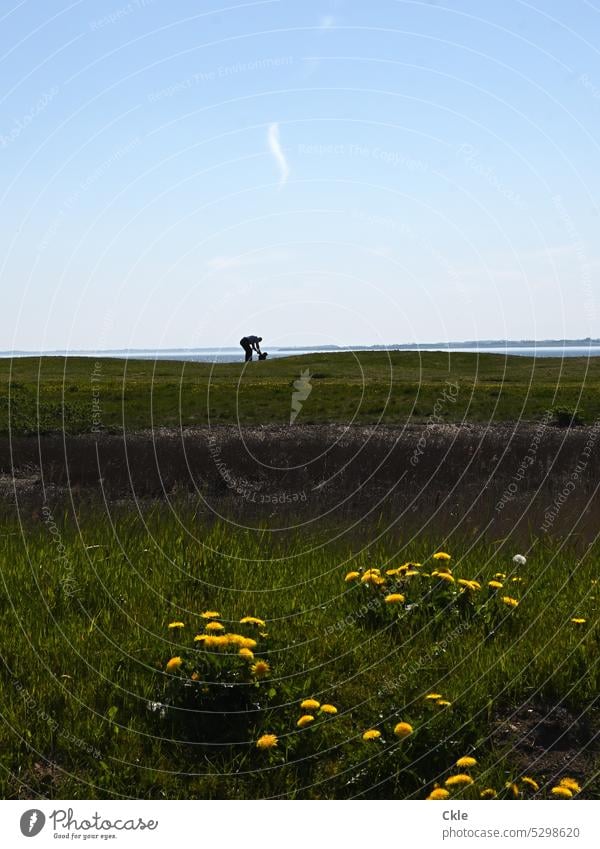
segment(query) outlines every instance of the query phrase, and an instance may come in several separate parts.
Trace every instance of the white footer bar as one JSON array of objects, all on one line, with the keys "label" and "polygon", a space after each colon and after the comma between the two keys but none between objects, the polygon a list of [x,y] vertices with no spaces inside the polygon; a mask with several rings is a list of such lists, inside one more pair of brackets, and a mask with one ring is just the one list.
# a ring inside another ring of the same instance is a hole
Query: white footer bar
[{"label": "white footer bar", "polygon": [[598,828],[600,802],[584,800],[444,802],[420,801],[129,801],[36,801],[0,801],[0,832],[4,846],[66,845],[67,841],[80,844],[165,847],[167,841],[191,839],[197,844],[224,847],[257,844],[262,849],[281,849],[281,845],[343,845],[345,849],[359,849],[385,841],[399,849],[412,841],[423,847],[486,845],[520,848],[526,846],[596,849],[600,844]]}]

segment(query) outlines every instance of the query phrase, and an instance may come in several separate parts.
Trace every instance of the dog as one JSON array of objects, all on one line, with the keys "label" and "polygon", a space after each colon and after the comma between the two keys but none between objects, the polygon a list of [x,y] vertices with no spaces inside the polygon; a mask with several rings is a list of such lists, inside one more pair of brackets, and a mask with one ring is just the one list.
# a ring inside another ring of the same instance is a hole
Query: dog
[{"label": "dog", "polygon": [[260,354],[259,353],[258,358],[260,360],[266,360],[268,356],[268,352],[264,352]]}]

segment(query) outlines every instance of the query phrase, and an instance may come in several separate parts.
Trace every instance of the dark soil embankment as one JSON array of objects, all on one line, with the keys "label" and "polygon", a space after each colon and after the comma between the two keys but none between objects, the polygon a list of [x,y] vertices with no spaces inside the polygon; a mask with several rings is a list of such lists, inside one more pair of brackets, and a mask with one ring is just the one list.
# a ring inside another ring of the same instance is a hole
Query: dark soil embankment
[{"label": "dark soil embankment", "polygon": [[518,425],[413,426],[405,428],[320,426],[190,429],[132,433],[125,435],[48,436],[0,441],[1,492],[5,501],[18,500],[19,504],[40,503],[74,495],[76,501],[101,496],[109,501],[197,499],[200,512],[265,519],[273,526],[288,524],[290,514],[300,521],[386,515],[397,517],[404,524],[433,527],[440,534],[452,529],[485,530],[498,536],[518,530],[537,535],[574,533],[586,541],[596,536],[600,519],[600,501],[597,490],[600,479],[600,428],[559,429],[551,426],[522,423]]}]

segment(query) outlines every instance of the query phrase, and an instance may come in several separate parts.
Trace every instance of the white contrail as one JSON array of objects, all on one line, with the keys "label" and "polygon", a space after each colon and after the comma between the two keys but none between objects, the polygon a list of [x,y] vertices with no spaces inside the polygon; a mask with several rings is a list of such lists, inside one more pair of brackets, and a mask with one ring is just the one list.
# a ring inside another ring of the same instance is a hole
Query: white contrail
[{"label": "white contrail", "polygon": [[280,144],[279,133],[279,126],[277,122],[270,125],[268,132],[268,146],[276,161],[280,171],[280,179],[279,184],[280,188],[284,186],[288,179],[290,171],[288,164]]}]

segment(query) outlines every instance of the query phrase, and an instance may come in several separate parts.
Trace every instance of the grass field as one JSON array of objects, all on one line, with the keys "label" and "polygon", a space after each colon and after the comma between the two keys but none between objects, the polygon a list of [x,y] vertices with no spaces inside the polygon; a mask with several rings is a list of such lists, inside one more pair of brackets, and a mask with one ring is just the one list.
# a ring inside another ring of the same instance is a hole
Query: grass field
[{"label": "grass field", "polygon": [[[305,424],[329,422],[403,424],[410,420],[424,421],[434,413],[443,421],[507,421],[538,418],[551,407],[581,408],[586,422],[600,417],[600,358],[537,359],[472,353],[359,352],[305,355],[249,364],[209,364],[160,361],[48,357],[0,360],[0,433],[12,432],[25,434],[64,430],[73,434],[100,429],[142,429],[166,426],[240,423],[245,424],[288,424],[294,383],[305,369],[309,371],[311,389],[297,422]],[[448,380],[453,385],[451,402],[443,395]]]},{"label": "grass field", "polygon": [[[449,790],[452,797],[477,798],[490,787],[501,797],[517,794],[550,798],[561,777],[575,778],[584,798],[599,797],[598,708],[598,546],[577,552],[557,542],[536,543],[525,566],[514,566],[511,551],[498,544],[452,542],[450,562],[431,559],[442,540],[402,538],[401,529],[365,528],[330,542],[328,529],[280,536],[217,524],[199,525],[192,515],[159,509],[148,515],[114,509],[110,521],[99,514],[78,515],[78,523],[46,511],[20,528],[14,520],[4,519],[0,640],[2,655],[2,792],[5,797],[93,798],[119,795],[146,798],[368,797],[423,798],[454,774],[471,776]],[[193,637],[236,633],[256,642],[254,661],[239,656],[239,642],[220,648]],[[308,697],[336,707],[336,714],[299,706]],[[256,748],[264,733],[278,736],[276,748]],[[461,756],[474,756],[478,764],[463,769],[453,765]],[[385,573],[407,561],[423,564],[390,576]],[[385,582],[363,580],[371,567],[379,568]],[[393,732],[399,722],[408,723],[413,731],[403,738]],[[239,624],[248,615],[262,618],[265,624]],[[454,580],[431,574],[449,566]],[[168,660],[179,657],[182,665],[167,672]],[[368,729],[382,733],[368,742],[362,739]],[[540,791],[520,780],[524,775],[535,779]],[[201,618],[204,611],[220,612],[221,619]],[[477,580],[482,588],[460,584],[459,579]],[[211,631],[210,621],[223,623],[224,631]],[[299,728],[301,714],[316,717]],[[516,607],[502,601],[504,595],[519,601]],[[503,587],[488,587],[494,576]],[[387,603],[389,593],[404,596]],[[344,580],[354,570],[360,577]]]},{"label": "grass field", "polygon": [[[2,701],[0,795],[6,798],[420,798],[429,796],[523,798],[600,798],[598,459],[600,362],[491,356],[364,352],[307,356],[242,365],[50,358],[0,361],[0,534],[3,544],[0,599]],[[560,407],[579,411],[589,428],[554,428],[547,411]],[[302,400],[295,428],[289,427],[295,381],[308,369],[311,390]],[[375,423],[416,427],[346,428],[337,425]],[[203,424],[247,424],[208,432]],[[515,553],[526,554],[526,564],[513,563]],[[490,429],[474,422],[507,422]],[[277,501],[293,492],[303,499]],[[433,557],[446,549],[452,559]]]}]

